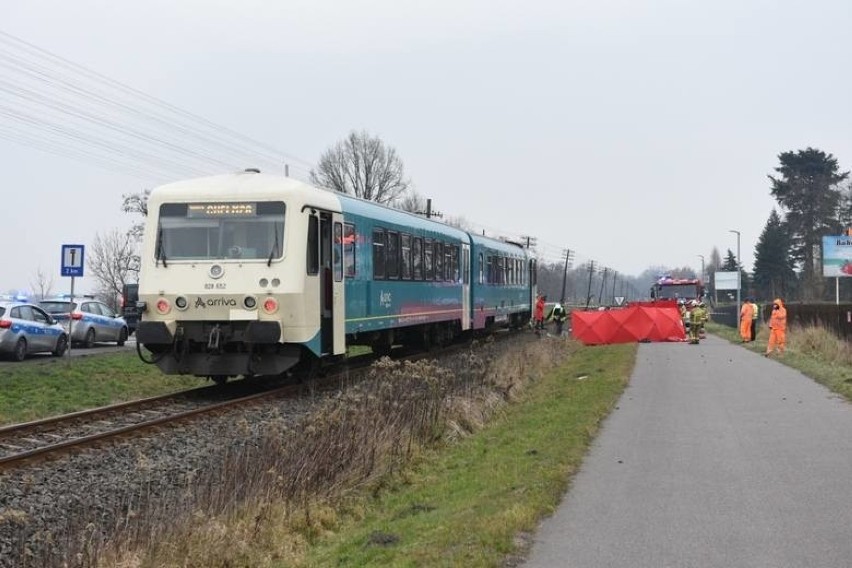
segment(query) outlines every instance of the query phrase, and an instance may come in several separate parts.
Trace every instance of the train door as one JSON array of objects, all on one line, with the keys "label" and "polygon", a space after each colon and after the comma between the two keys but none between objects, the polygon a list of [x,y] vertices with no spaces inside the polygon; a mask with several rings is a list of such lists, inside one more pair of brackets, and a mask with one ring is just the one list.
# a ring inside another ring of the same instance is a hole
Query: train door
[{"label": "train door", "polygon": [[343,233],[342,214],[322,211],[319,215],[320,233],[320,288],[321,350],[324,355],[345,354],[343,259]]},{"label": "train door", "polygon": [[324,355],[330,355],[335,353],[335,319],[343,319],[334,315],[338,313],[342,314],[342,310],[337,310],[335,299],[342,297],[342,256],[340,248],[342,241],[342,222],[335,223],[331,212],[324,211],[319,213],[320,233],[320,286],[321,350]]},{"label": "train door", "polygon": [[462,243],[462,252],[462,295],[463,301],[462,330],[467,330],[471,329],[471,268],[470,247],[470,243]]}]

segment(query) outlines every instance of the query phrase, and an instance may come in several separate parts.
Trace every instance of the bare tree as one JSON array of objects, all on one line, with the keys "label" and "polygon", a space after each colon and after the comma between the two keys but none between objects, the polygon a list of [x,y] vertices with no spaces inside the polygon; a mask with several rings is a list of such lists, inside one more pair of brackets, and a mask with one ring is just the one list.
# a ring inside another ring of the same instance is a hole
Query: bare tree
[{"label": "bare tree", "polygon": [[133,225],[128,231],[132,238],[137,242],[141,241],[144,229],[144,219],[148,213],[148,200],[151,190],[147,189],[139,193],[123,194],[122,211],[126,213],[135,213],[142,216],[143,220]]},{"label": "bare tree", "polygon": [[31,276],[30,287],[37,296],[39,300],[41,300],[52,295],[52,291],[54,283],[54,278],[45,273],[40,266],[32,277]]},{"label": "bare tree", "polygon": [[365,131],[352,131],[349,136],[322,154],[316,169],[310,171],[310,180],[315,185],[380,203],[391,204],[402,196],[409,189],[410,181],[405,179],[403,165],[394,148],[385,145],[379,137],[372,137]]},{"label": "bare tree", "polygon": [[113,229],[104,235],[97,233],[89,252],[87,262],[88,267],[98,284],[98,291],[108,303],[114,308],[116,299],[122,293],[124,285],[130,282],[138,280],[138,276],[140,265],[135,243],[133,236],[128,232],[123,232],[117,229]]},{"label": "bare tree", "polygon": [[450,216],[446,218],[445,223],[450,226],[460,229],[467,232],[472,232],[473,228],[472,224],[463,216]]},{"label": "bare tree", "polygon": [[397,199],[394,205],[397,209],[417,214],[425,214],[427,206],[427,199],[414,190],[410,190]]}]

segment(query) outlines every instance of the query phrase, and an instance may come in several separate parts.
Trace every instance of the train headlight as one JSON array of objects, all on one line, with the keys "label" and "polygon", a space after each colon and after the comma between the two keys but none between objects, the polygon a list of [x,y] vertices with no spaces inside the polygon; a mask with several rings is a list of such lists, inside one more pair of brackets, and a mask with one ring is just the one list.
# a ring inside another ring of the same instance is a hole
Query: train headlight
[{"label": "train headlight", "polygon": [[243,304],[245,308],[251,310],[256,308],[257,304],[257,302],[255,298],[251,296],[246,296],[243,301]]},{"label": "train headlight", "polygon": [[160,298],[156,304],[156,308],[158,312],[163,315],[167,314],[171,311],[171,306],[168,300],[164,298]]},{"label": "train headlight", "polygon": [[186,298],[182,296],[178,296],[175,300],[175,307],[180,310],[184,310],[188,307],[188,303]]},{"label": "train headlight", "polygon": [[267,313],[271,314],[276,312],[278,309],[278,303],[276,299],[271,297],[266,299],[263,303],[263,310]]}]

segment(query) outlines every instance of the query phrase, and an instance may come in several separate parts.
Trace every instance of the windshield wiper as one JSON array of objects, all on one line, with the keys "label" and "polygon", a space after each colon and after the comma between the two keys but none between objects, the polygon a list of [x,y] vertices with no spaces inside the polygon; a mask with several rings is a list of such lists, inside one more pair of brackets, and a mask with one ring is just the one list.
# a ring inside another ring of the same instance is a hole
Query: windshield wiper
[{"label": "windshield wiper", "polygon": [[157,246],[155,254],[156,263],[155,266],[159,266],[159,260],[162,260],[164,268],[167,268],[167,262],[166,255],[163,242],[163,230],[161,226],[158,233]]},{"label": "windshield wiper", "polygon": [[271,251],[268,259],[267,266],[270,267],[273,258],[279,248],[279,244],[277,228],[275,224],[274,227],[275,239],[273,247]]}]

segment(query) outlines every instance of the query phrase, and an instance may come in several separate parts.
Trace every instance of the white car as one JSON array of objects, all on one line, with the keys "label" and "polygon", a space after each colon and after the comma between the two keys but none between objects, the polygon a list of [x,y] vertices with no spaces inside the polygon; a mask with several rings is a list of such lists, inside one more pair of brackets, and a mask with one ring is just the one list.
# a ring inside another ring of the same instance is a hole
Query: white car
[{"label": "white car", "polygon": [[42,308],[51,314],[56,320],[65,325],[67,330],[70,316],[70,329],[68,333],[72,342],[79,343],[88,348],[99,342],[116,342],[118,346],[123,346],[128,338],[129,332],[127,324],[123,317],[116,313],[105,304],[89,296],[76,296],[72,299],[64,297],[43,300],[39,304]]},{"label": "white car", "polygon": [[22,361],[31,353],[49,352],[58,357],[64,354],[68,345],[68,337],[64,328],[51,316],[39,307],[25,302],[13,301],[0,301],[0,353],[9,356],[16,361]]}]

